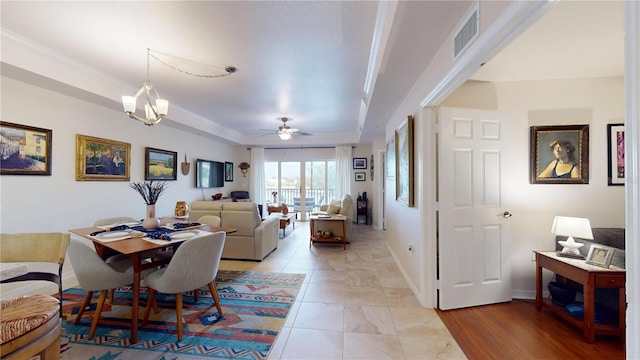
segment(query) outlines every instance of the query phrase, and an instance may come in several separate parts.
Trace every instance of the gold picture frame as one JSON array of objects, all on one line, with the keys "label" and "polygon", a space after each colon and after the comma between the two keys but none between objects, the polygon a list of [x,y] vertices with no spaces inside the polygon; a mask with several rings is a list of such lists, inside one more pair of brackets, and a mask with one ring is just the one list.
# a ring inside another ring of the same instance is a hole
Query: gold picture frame
[{"label": "gold picture frame", "polygon": [[414,121],[413,116],[409,116],[395,129],[395,147],[396,159],[395,163],[396,169],[396,201],[409,207],[414,207],[414,164],[413,123]]},{"label": "gold picture frame", "polygon": [[76,181],[130,181],[131,144],[112,140],[77,134],[76,137]]}]

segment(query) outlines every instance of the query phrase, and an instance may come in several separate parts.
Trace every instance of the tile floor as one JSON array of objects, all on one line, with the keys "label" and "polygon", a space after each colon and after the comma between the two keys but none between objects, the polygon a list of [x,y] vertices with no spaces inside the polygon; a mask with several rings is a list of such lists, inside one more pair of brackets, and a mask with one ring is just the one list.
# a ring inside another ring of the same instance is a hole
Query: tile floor
[{"label": "tile floor", "polygon": [[220,269],[302,273],[306,274],[304,283],[281,332],[269,356],[271,360],[284,359],[300,360],[305,359],[467,359],[434,310],[421,307],[401,274],[385,244],[384,233],[364,225],[354,225],[351,242],[344,251],[341,245],[319,244],[309,247],[309,222],[300,222],[295,223],[295,230],[288,226],[284,239],[280,230],[279,248],[262,262],[244,261],[223,261]]}]

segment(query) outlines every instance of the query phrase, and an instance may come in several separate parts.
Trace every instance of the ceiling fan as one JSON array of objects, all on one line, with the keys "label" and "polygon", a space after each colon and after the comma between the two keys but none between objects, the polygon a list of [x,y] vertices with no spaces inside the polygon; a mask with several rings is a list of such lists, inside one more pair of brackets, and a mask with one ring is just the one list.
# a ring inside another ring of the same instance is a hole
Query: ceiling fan
[{"label": "ceiling fan", "polygon": [[[286,117],[281,117],[277,119],[283,122],[279,127],[275,134],[279,136],[281,140],[290,140],[293,134],[308,136],[313,134],[299,131],[299,129],[289,127],[287,124],[287,121],[291,121],[293,119]],[[268,131],[273,133],[273,130],[267,130],[263,129],[263,131]]]}]

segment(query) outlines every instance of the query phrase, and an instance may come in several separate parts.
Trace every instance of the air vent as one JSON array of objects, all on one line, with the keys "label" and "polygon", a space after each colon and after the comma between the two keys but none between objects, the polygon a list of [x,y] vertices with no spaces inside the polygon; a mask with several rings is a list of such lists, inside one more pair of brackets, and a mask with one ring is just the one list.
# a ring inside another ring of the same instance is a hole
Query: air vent
[{"label": "air vent", "polygon": [[458,56],[476,36],[478,33],[478,10],[476,9],[462,27],[459,32],[455,35],[454,40],[454,58],[457,58]]}]

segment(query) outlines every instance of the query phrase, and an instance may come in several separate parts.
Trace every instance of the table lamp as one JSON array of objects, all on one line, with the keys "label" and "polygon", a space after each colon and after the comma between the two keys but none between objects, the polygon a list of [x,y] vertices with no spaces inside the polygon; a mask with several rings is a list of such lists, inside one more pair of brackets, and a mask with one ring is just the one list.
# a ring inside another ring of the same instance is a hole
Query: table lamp
[{"label": "table lamp", "polygon": [[581,256],[581,255],[578,249],[585,244],[575,242],[574,237],[593,240],[593,236],[589,220],[585,218],[566,217],[562,216],[555,216],[551,231],[553,233],[557,236],[566,236],[568,237],[566,241],[558,241],[558,243],[564,247],[560,254],[571,254]]}]

